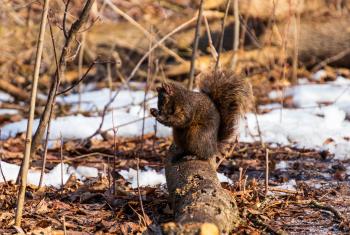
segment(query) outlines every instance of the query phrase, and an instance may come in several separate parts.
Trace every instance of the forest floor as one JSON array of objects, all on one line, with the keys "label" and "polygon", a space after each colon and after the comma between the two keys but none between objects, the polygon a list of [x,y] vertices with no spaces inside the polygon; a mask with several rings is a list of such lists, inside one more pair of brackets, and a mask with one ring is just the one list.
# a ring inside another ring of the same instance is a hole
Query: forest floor
[{"label": "forest floor", "polygon": [[[259,234],[264,231],[272,233],[280,233],[284,231],[290,234],[339,234],[349,232],[349,225],[345,222],[350,215],[350,187],[346,169],[349,169],[350,162],[341,162],[334,160],[328,153],[309,150],[298,150],[288,147],[269,148],[270,165],[269,192],[265,195],[264,177],[265,171],[265,150],[260,144],[240,144],[236,146],[234,155],[224,160],[217,171],[225,173],[235,184],[222,183],[224,187],[229,190],[236,196],[242,220],[241,226],[234,232],[249,234]],[[167,202],[168,195],[165,187],[140,187],[144,212],[140,203],[138,189],[132,189],[126,180],[114,173],[116,188],[112,186],[113,180],[105,176],[87,180],[83,183],[72,178],[60,189],[49,187],[39,191],[35,186],[29,186],[22,227],[24,231],[38,234],[42,231],[73,231],[84,233],[111,234],[135,234],[172,219],[172,211]],[[171,142],[166,138],[155,138],[150,134],[145,139],[144,149],[135,151],[140,144],[140,138],[120,140],[117,147],[123,151],[117,154],[116,163],[116,170],[132,168],[136,169],[136,159],[140,157],[140,169],[149,166],[160,171],[162,167],[162,160]],[[64,154],[71,157],[65,161],[77,166],[81,164],[97,167],[103,172],[103,165],[113,153],[110,146],[114,143],[101,141],[90,147],[76,148],[64,151]],[[1,234],[14,233],[14,214],[17,198],[17,186],[12,183],[1,183],[0,188],[0,214]],[[51,149],[48,161],[49,165],[56,165],[59,160],[59,149]],[[16,146],[22,142],[18,139],[8,139],[4,144],[12,147],[4,151],[11,151],[11,155],[15,155]],[[18,163],[19,158],[7,157],[4,161]],[[40,166],[40,160],[33,160],[33,166]],[[239,179],[239,167],[243,169],[241,183]]]},{"label": "forest floor", "polygon": [[[73,231],[77,234],[134,234],[150,230],[155,226],[172,220],[172,211],[168,203],[168,194],[164,184],[153,187],[132,187],[129,181],[118,173],[123,170],[137,169],[138,160],[140,169],[147,171],[150,167],[160,173],[163,168],[162,164],[172,140],[167,137],[156,137],[153,131],[144,135],[143,140],[140,136],[131,138],[117,137],[115,146],[113,138],[106,140],[93,139],[86,143],[79,140],[67,140],[62,147],[58,146],[49,149],[47,161],[47,172],[62,161],[72,166],[90,166],[98,169],[100,176],[82,181],[72,176],[65,182],[63,187],[45,187],[40,190],[33,184],[28,189],[22,229],[33,234],[54,231],[62,235],[64,230]],[[236,197],[242,220],[240,226],[235,232],[241,234],[259,234],[263,233],[280,234],[284,232],[291,234],[345,234],[349,232],[350,203],[350,159],[339,160],[329,151],[314,150],[305,148],[297,148],[290,145],[262,144],[258,142],[236,144],[232,154],[221,162],[218,171],[234,182],[221,184]],[[12,182],[0,183],[0,234],[11,234],[17,232],[14,226],[14,214],[16,206],[18,186]],[[23,152],[24,134],[17,135],[1,141],[3,162],[20,165]],[[267,89],[265,85],[256,85],[257,95],[257,100],[268,100],[267,95],[272,87]],[[266,196],[265,176],[266,172],[266,149],[268,149],[269,165],[269,189]],[[38,155],[32,162],[32,169],[41,169],[42,160]],[[143,198],[140,204],[139,192]],[[115,169],[111,168],[115,160]],[[64,157],[61,161],[61,150]],[[284,102],[288,106],[288,99]]]},{"label": "forest floor", "polygon": [[[0,4],[0,52],[0,124],[0,234],[131,234],[151,233],[159,225],[173,220],[173,212],[168,202],[168,194],[165,183],[163,161],[172,142],[170,129],[160,125],[156,126],[154,118],[150,118],[148,109],[156,104],[154,88],[166,79],[187,82],[195,29],[195,20],[164,43],[165,48],[156,50],[138,68],[132,81],[126,81],[138,62],[157,41],[195,16],[198,8],[194,1],[186,0],[156,1],[98,1],[87,24],[76,38],[76,45],[72,46],[66,73],[58,91],[74,87],[69,93],[58,96],[51,125],[44,187],[39,189],[37,182],[42,163],[43,147],[39,147],[31,165],[31,183],[27,186],[26,200],[21,228],[15,226],[15,213],[19,185],[14,184],[23,156],[31,85],[42,5],[39,1],[10,0]],[[231,154],[221,161],[218,171],[223,179],[222,184],[237,200],[241,222],[233,234],[350,234],[350,70],[318,64],[312,70],[300,61],[295,71],[285,54],[285,48],[270,50],[270,43],[260,42],[263,28],[275,20],[249,16],[242,11],[241,35],[237,73],[246,76],[253,85],[257,111],[248,113],[240,126],[240,137]],[[83,0],[67,1],[52,1],[49,17],[53,27],[53,35],[46,34],[43,59],[40,69],[39,90],[36,114],[37,119],[45,104],[52,78],[56,70],[51,42],[56,40],[57,52],[61,51],[64,45],[63,18],[68,8],[67,26],[72,24],[81,10]],[[214,5],[206,11],[210,28],[202,26],[196,72],[208,70],[213,64],[206,34],[212,35],[214,45],[218,48],[226,1],[206,1]],[[231,11],[226,24],[221,63],[228,63],[232,55],[233,30],[234,19]],[[104,115],[103,135],[91,137],[101,122],[102,111],[118,88],[123,89]],[[135,182],[135,171],[139,166],[140,170],[139,187]],[[336,35],[331,34],[332,42],[322,40],[321,45],[333,43]],[[75,88],[80,78],[81,90]],[[175,55],[169,55],[169,48],[175,51]],[[149,78],[154,78],[151,84],[146,84]],[[268,187],[264,178],[268,172]],[[80,77],[87,70],[88,77]],[[271,56],[276,51],[279,58]],[[316,16],[324,14],[316,10]],[[149,88],[149,96],[143,92]],[[318,16],[317,22],[323,23]]]}]

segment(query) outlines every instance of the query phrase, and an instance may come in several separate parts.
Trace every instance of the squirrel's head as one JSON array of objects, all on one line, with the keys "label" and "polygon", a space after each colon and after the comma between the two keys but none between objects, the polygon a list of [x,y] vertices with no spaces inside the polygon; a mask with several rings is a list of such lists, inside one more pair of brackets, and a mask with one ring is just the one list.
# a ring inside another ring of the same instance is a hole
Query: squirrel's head
[{"label": "squirrel's head", "polygon": [[168,114],[172,114],[174,111],[174,106],[173,97],[175,90],[174,91],[175,87],[170,83],[162,83],[162,85],[161,87],[157,87],[156,89],[158,93],[158,108],[160,112],[161,113]]}]

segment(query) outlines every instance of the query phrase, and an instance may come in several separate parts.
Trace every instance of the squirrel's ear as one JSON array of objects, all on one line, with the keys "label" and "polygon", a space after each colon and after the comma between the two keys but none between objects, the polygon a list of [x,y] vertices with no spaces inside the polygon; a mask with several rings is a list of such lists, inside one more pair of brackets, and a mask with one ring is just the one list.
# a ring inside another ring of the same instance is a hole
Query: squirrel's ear
[{"label": "squirrel's ear", "polygon": [[156,90],[159,94],[161,92],[164,91],[163,87],[157,87]]},{"label": "squirrel's ear", "polygon": [[162,87],[165,91],[167,94],[172,95],[174,92],[174,87],[169,83],[162,83]]}]

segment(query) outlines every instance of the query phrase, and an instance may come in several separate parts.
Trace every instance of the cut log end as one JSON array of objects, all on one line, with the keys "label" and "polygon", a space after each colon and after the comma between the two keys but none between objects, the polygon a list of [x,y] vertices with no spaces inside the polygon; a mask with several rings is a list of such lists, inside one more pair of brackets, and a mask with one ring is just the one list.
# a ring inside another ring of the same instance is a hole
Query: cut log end
[{"label": "cut log end", "polygon": [[217,177],[215,160],[213,159],[207,161],[199,160],[190,160],[180,161],[176,163],[171,162],[172,155],[170,151],[170,155],[165,161],[165,168],[167,184],[171,203],[175,217],[175,223],[168,223],[163,225],[162,229],[164,234],[221,234],[230,232],[239,224],[239,215],[235,199],[231,193],[222,187]]}]

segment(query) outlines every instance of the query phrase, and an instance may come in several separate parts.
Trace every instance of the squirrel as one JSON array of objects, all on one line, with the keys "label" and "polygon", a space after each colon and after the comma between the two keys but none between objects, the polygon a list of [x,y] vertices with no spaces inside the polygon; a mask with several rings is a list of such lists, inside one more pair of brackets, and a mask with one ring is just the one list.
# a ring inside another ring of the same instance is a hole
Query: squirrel
[{"label": "squirrel", "polygon": [[235,137],[239,120],[245,112],[249,109],[253,95],[251,86],[247,79],[236,76],[231,71],[223,70],[214,72],[208,73],[200,76],[199,85],[200,92],[190,91],[181,85],[174,82],[163,82],[161,87],[157,87],[158,97],[158,110],[153,108],[149,111],[156,119],[160,123],[173,128],[173,138],[176,151],[173,161],[177,161],[187,155],[195,156],[196,159],[206,160],[214,156],[218,153],[218,145],[230,142]]}]

